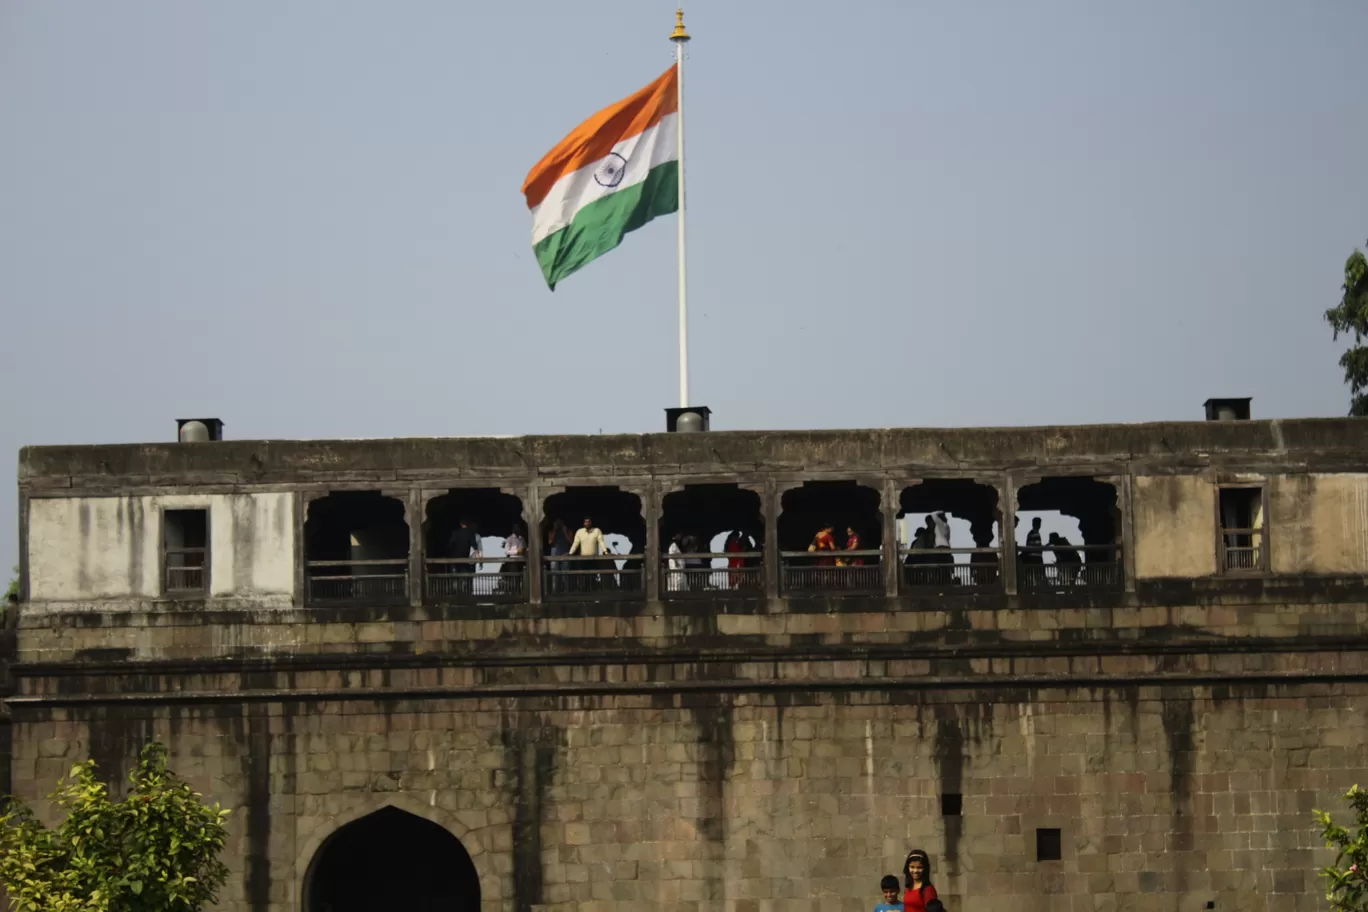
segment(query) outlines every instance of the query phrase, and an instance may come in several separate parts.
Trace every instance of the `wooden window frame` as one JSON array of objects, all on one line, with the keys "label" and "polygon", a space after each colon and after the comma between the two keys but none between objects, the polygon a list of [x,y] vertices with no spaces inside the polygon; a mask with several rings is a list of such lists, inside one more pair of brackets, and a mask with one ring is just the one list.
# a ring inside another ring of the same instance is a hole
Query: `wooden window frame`
[{"label": "wooden window frame", "polygon": [[[1269,574],[1271,549],[1269,499],[1267,482],[1217,482],[1213,508],[1215,516],[1215,542],[1217,574],[1224,576],[1261,576]],[[1262,525],[1257,530],[1261,539],[1258,558],[1258,566],[1247,569],[1230,568],[1227,561],[1224,520],[1221,508],[1221,493],[1227,490],[1257,490],[1259,494]]]},{"label": "wooden window frame", "polygon": [[[211,507],[207,506],[164,507],[159,511],[158,534],[159,571],[159,590],[162,598],[198,600],[209,597],[212,578],[212,518]],[[202,565],[203,586],[199,589],[191,590],[172,589],[168,588],[168,570],[166,534],[166,514],[171,512],[202,512],[205,516],[205,530],[204,561]]]}]

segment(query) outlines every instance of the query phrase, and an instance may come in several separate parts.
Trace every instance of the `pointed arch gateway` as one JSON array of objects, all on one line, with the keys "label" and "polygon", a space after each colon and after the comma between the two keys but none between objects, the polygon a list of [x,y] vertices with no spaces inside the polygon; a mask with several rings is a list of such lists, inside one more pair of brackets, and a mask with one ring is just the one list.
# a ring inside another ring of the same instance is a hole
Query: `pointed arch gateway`
[{"label": "pointed arch gateway", "polygon": [[310,863],[305,882],[303,912],[374,912],[379,909],[405,910],[409,912],[479,912],[481,900],[478,873],[468,852],[459,840],[442,826],[392,806],[387,806],[341,827],[323,842]]}]

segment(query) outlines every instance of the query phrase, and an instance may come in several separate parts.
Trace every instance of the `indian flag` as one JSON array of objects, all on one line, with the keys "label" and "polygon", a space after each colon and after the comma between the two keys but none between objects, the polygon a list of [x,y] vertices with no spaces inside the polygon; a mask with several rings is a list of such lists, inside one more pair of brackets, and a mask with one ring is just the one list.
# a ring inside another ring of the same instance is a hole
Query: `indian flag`
[{"label": "indian flag", "polygon": [[522,188],[533,217],[532,240],[535,254],[549,287],[620,244],[624,235],[656,217],[676,211],[678,204],[678,98],[676,69],[672,67],[640,91],[585,120],[540,160],[530,171]]}]

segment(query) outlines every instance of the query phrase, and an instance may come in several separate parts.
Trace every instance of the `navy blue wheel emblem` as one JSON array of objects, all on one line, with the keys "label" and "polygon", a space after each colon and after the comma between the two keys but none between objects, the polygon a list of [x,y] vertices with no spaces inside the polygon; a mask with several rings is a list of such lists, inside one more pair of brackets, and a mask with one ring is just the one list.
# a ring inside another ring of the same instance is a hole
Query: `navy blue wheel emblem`
[{"label": "navy blue wheel emblem", "polygon": [[619,185],[623,179],[627,164],[627,159],[617,153],[610,153],[596,170],[593,176],[595,181],[600,185],[607,188],[613,188]]}]

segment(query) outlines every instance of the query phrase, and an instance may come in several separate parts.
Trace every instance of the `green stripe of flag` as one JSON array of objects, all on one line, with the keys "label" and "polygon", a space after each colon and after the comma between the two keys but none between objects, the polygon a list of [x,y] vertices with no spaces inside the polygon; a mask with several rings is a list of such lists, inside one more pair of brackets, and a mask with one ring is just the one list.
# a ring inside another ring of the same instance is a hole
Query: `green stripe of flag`
[{"label": "green stripe of flag", "polygon": [[678,162],[670,161],[652,168],[643,181],[588,204],[575,215],[570,225],[546,237],[533,248],[548,285],[553,291],[558,282],[620,244],[625,234],[642,226],[655,217],[675,212],[678,207]]}]

